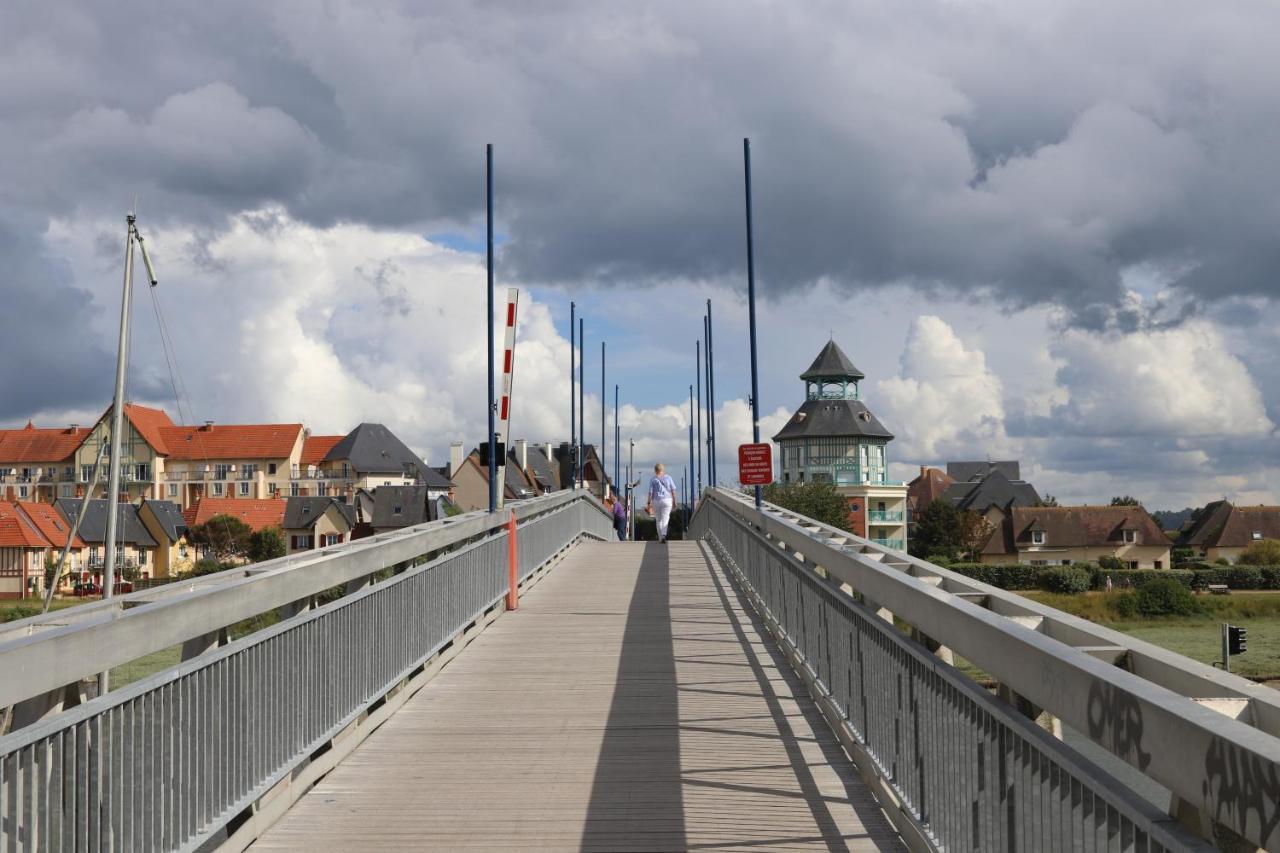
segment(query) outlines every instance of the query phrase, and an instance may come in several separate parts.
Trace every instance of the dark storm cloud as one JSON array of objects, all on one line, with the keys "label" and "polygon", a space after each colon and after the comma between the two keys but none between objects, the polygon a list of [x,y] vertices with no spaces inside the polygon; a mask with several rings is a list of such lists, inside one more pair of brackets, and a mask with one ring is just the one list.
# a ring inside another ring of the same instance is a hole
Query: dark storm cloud
[{"label": "dark storm cloud", "polygon": [[1277,295],[1280,176],[1270,162],[1280,140],[1280,104],[1273,96],[1280,9],[1240,4],[1082,2],[1073,4],[796,3],[670,4],[521,3],[493,1],[368,6],[342,3],[116,4],[16,4],[0,37],[0,151],[6,216],[44,217],[119,211],[138,194],[149,217],[216,228],[227,214],[276,202],[309,222],[364,221],[377,225],[473,228],[483,212],[482,144],[495,142],[506,268],[531,283],[615,283],[740,275],[743,255],[741,137],[755,141],[757,235],[762,285],[775,295],[824,279],[846,290],[896,283],[971,294],[1016,307],[1048,303],[1065,306],[1074,323],[1099,327],[1114,321],[1124,270],[1136,264],[1163,269],[1197,301],[1225,295]]}]

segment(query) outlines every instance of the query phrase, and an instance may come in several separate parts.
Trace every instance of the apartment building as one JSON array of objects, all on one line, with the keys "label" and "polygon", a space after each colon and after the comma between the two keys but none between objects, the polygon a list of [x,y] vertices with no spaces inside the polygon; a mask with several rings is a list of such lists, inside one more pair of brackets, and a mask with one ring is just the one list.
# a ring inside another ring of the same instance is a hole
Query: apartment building
[{"label": "apartment building", "polygon": [[77,493],[76,451],[89,433],[88,429],[74,424],[64,429],[37,428],[31,422],[19,429],[0,429],[0,500],[37,501],[50,503],[58,497],[74,497]]}]

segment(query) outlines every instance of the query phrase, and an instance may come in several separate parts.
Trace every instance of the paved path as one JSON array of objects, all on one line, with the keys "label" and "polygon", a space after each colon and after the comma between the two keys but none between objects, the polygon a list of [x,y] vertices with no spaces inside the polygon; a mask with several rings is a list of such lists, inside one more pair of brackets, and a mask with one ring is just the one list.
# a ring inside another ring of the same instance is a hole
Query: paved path
[{"label": "paved path", "polygon": [[305,797],[252,850],[405,850],[902,850],[900,842],[791,671],[758,629],[727,577],[696,542],[671,544],[599,543],[580,546],[526,596],[517,612],[503,616]]}]

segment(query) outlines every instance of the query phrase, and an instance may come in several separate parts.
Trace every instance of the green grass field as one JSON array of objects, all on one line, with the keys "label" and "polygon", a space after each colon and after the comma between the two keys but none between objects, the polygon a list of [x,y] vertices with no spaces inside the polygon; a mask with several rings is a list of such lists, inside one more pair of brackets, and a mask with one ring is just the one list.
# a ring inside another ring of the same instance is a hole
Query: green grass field
[{"label": "green grass field", "polygon": [[1221,622],[1228,622],[1248,629],[1248,652],[1232,659],[1232,671],[1257,680],[1280,680],[1280,593],[1238,591],[1224,596],[1205,595],[1197,596],[1197,601],[1205,611],[1203,615],[1190,617],[1119,620],[1108,609],[1107,598],[1121,593],[1089,593],[1081,595],[1062,595],[1039,592],[1022,593],[1027,597],[1205,663],[1212,663],[1221,659]]}]

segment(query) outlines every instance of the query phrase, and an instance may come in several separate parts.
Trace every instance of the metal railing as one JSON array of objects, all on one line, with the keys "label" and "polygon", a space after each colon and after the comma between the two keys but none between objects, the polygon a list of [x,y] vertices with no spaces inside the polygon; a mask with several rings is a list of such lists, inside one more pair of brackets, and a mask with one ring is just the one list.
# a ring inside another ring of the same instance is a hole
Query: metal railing
[{"label": "metal railing", "polygon": [[182,640],[198,639],[247,617],[290,604],[345,583],[348,594],[125,687],[0,738],[0,843],[5,849],[194,850],[219,842],[256,817],[255,803],[293,780],[328,750],[337,751],[336,738],[374,716],[481,617],[499,607],[508,587],[508,517],[516,516],[520,575],[525,578],[583,537],[607,539],[612,520],[596,502],[577,491],[520,503],[500,514],[472,513],[226,574],[166,586],[62,613],[64,620],[28,619],[0,636],[0,703],[13,703]]},{"label": "metal railing", "polygon": [[904,520],[904,513],[901,511],[868,510],[868,520],[873,524],[901,524]]},{"label": "metal railing", "polygon": [[[1267,689],[1134,639],[768,505],[762,513],[736,493],[716,490],[707,495],[693,521],[693,534],[708,540],[743,581],[820,692],[826,694],[850,737],[864,748],[895,797],[936,847],[986,850],[1111,849],[1124,850],[1209,849],[1128,787],[1040,729],[1018,711],[1045,712],[1173,793],[1180,812],[1201,815],[1200,829],[1216,823],[1270,851],[1280,847],[1280,697]],[[1000,701],[928,651],[945,647],[993,676],[1015,704]],[[910,639],[882,616],[885,610],[911,627],[921,642]]]},{"label": "metal railing", "polygon": [[881,538],[877,537],[869,540],[871,543],[884,548],[900,551],[905,548],[905,540],[898,538]]}]

